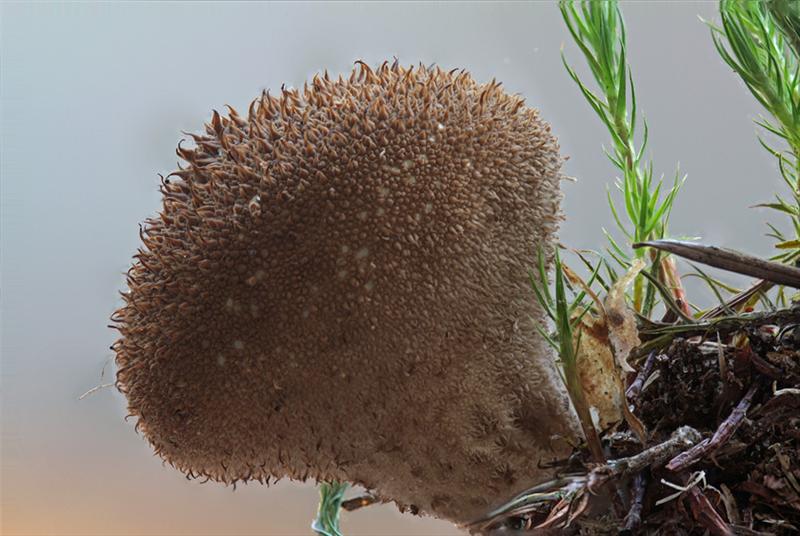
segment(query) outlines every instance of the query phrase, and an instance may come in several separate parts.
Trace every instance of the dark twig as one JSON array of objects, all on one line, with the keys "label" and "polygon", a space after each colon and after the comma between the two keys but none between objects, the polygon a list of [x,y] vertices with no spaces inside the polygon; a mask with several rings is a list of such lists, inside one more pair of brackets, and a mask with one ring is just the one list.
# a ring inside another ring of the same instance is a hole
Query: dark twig
[{"label": "dark twig", "polygon": [[649,354],[647,359],[640,369],[635,379],[631,384],[626,391],[626,396],[630,404],[635,404],[637,401],[645,382],[652,372],[654,366],[656,361],[656,352],[653,351]]},{"label": "dark twig", "polygon": [[757,371],[773,380],[779,380],[783,378],[784,374],[782,370],[768,362],[756,353],[751,351],[750,354],[750,360],[754,367]]},{"label": "dark twig", "polygon": [[750,387],[744,396],[730,414],[720,425],[712,437],[704,440],[688,450],[674,457],[666,466],[667,469],[673,471],[681,471],[722,445],[730,439],[741,424],[760,386],[760,382],[757,381],[752,383]]},{"label": "dark twig", "polygon": [[645,495],[647,488],[648,477],[644,471],[637,474],[632,483],[632,498],[629,512],[625,518],[624,528],[621,534],[632,534],[636,532],[641,524],[642,519],[641,516],[643,508]]},{"label": "dark twig", "polygon": [[800,269],[790,265],[764,260],[760,258],[728,249],[682,241],[665,239],[640,242],[634,244],[633,248],[651,247],[711,266],[732,272],[748,275],[794,288],[800,288]]},{"label": "dark twig", "polygon": [[711,504],[705,494],[695,485],[686,493],[686,498],[689,502],[692,514],[696,521],[707,529],[710,534],[717,536],[734,536],[734,531],[727,522],[725,522],[717,511]]}]

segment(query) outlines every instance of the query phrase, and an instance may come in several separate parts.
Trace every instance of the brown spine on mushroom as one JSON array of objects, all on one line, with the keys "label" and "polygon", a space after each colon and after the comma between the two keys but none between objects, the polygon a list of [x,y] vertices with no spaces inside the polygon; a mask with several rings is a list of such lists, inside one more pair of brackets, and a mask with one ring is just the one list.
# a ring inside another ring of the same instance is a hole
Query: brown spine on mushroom
[{"label": "brown spine on mushroom", "polygon": [[550,353],[532,324],[543,319],[528,285],[527,270],[534,265],[537,246],[551,247],[558,227],[562,160],[549,126],[519,97],[505,94],[495,82],[479,85],[464,71],[401,67],[395,63],[373,70],[360,63],[348,79],[317,76],[300,91],[284,89],[279,97],[263,94],[244,116],[214,114],[204,133],[193,135],[194,147],[177,149],[186,165],[163,182],[163,212],[144,224],[141,248],[129,273],[125,305],[113,316],[122,335],[115,345],[119,384],[142,431],[160,456],[188,475],[226,482],[284,477],[344,480],[364,485],[385,499],[458,522],[468,521],[550,474],[540,465],[564,453],[576,427]]}]

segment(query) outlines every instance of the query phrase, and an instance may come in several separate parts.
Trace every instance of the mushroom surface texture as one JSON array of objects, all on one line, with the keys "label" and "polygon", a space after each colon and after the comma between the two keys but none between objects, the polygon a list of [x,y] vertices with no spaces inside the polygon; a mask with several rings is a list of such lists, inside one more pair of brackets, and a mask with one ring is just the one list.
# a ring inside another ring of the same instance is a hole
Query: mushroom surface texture
[{"label": "mushroom surface texture", "polygon": [[301,90],[282,89],[280,97],[261,94],[243,117],[230,108],[226,118],[215,112],[202,134],[191,135],[193,147],[177,146],[185,165],[162,182],[162,212],[144,223],[123,306],[112,317],[121,336],[115,344],[118,387],[126,396],[137,426],[162,458],[188,475],[229,483],[281,478],[349,481],[401,506],[463,524],[550,475],[541,465],[566,454],[577,427],[549,349],[533,325],[544,318],[529,285],[528,270],[535,266],[538,245],[551,251],[560,219],[561,156],[548,124],[519,97],[506,94],[496,82],[477,84],[467,72],[384,63],[374,70],[359,61],[348,78],[318,75]]}]

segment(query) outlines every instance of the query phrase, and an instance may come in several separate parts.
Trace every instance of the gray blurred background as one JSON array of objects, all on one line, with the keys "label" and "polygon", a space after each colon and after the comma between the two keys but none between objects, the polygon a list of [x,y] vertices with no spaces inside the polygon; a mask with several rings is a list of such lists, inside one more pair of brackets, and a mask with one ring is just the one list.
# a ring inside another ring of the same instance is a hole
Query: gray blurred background
[{"label": "gray blurred background", "polygon": [[[597,248],[605,244],[601,228],[612,226],[604,193],[615,172],[601,150],[609,137],[562,68],[558,50],[565,42],[568,59],[585,74],[584,63],[568,37],[555,3],[129,3],[2,3],[2,243],[2,354],[1,533],[6,534],[142,535],[307,534],[317,503],[313,485],[283,482],[268,488],[253,484],[233,489],[188,481],[178,472],[162,465],[125,417],[125,400],[112,389],[104,389],[81,401],[77,397],[94,386],[114,380],[109,348],[116,334],[107,327],[138,239],[137,223],[159,209],[158,175],[176,169],[175,146],[183,131],[197,131],[213,110],[230,104],[242,111],[263,88],[278,89],[283,82],[297,87],[320,69],[347,73],[357,58],[375,65],[396,55],[403,63],[435,62],[446,68],[467,67],[479,81],[502,80],[507,91],[520,93],[551,122],[569,159],[566,171],[580,181],[564,184],[566,221],[561,240],[572,247]],[[771,253],[764,220],[781,221],[768,212],[746,208],[783,190],[773,161],[757,144],[752,120],[760,111],[740,81],[722,64],[698,15],[715,19],[715,2],[623,3],[640,108],[649,120],[656,172],[672,176],[678,164],[690,176],[674,207],[672,236],[702,236],[706,241],[763,255]],[[347,535],[458,534],[448,523],[400,514],[390,505],[343,515]]]}]

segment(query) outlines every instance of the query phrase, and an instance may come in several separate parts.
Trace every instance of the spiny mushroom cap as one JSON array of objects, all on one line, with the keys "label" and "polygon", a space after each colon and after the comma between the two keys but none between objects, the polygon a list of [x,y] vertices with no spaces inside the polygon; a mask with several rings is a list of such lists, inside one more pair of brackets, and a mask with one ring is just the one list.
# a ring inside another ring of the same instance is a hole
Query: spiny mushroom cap
[{"label": "spiny mushroom cap", "polygon": [[232,109],[226,119],[215,112],[204,134],[192,136],[197,147],[177,149],[187,166],[163,182],[163,212],[143,226],[143,244],[129,273],[125,305],[113,317],[122,335],[115,345],[119,388],[127,395],[130,412],[159,455],[187,474],[225,482],[286,477],[347,480],[367,487],[386,500],[459,522],[467,521],[547,475],[539,465],[563,453],[574,422],[545,344],[536,333],[532,320],[542,320],[527,282],[538,244],[550,248],[559,222],[561,163],[556,140],[537,112],[493,83],[479,85],[464,71],[401,67],[395,63],[373,70],[361,63],[347,79],[316,76],[302,91],[284,90],[279,98],[261,95],[244,119]]}]

